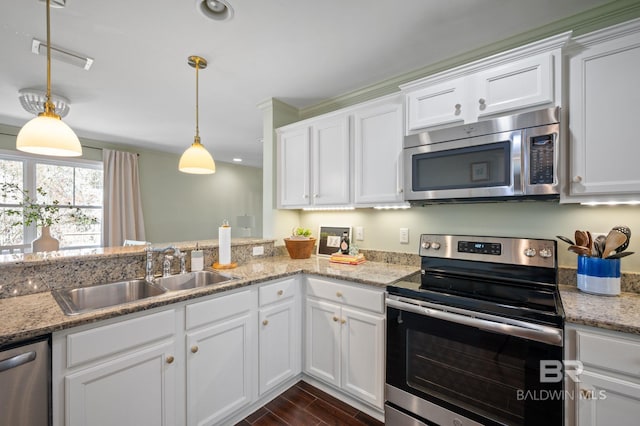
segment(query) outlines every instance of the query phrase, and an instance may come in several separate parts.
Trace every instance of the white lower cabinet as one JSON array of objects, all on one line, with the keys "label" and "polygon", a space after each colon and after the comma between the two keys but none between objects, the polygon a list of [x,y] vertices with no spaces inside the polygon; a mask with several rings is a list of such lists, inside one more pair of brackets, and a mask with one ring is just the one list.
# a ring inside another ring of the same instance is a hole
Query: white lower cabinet
[{"label": "white lower cabinet", "polygon": [[212,425],[217,424],[226,417],[248,405],[254,400],[254,391],[255,357],[257,353],[255,333],[257,299],[255,291],[247,290],[238,293],[192,304],[186,306],[186,342],[187,424],[191,426]]},{"label": "white lower cabinet", "polygon": [[338,281],[308,277],[306,289],[305,354],[305,373],[333,386],[357,399],[381,410],[384,403],[384,331],[385,326],[384,305],[384,292],[361,287]]},{"label": "white lower cabinet", "polygon": [[565,380],[567,391],[567,425],[591,426],[606,425],[637,425],[640,414],[640,336],[581,326],[568,325],[565,346],[565,359],[575,360],[581,363],[577,369],[572,368],[568,371],[578,373],[575,380],[568,373]]},{"label": "white lower cabinet", "polygon": [[275,283],[262,286],[259,290],[259,389],[260,395],[264,395],[286,381],[299,375],[301,371],[301,314],[299,293],[299,277],[282,280]]},{"label": "white lower cabinet", "polygon": [[170,426],[176,424],[177,353],[175,339],[175,310],[164,311],[96,327],[85,326],[57,333],[53,335],[52,372],[53,424],[72,426],[131,425],[165,425]]}]

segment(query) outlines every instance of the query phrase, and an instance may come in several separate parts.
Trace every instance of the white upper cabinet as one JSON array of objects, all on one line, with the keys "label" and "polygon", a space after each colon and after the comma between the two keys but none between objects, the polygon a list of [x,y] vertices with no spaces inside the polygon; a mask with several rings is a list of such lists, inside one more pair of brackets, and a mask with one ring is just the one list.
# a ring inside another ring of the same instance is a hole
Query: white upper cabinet
[{"label": "white upper cabinet", "polygon": [[309,119],[277,129],[278,139],[277,146],[278,208],[331,207],[342,207],[346,206],[367,207],[386,204],[403,203],[403,188],[401,155],[403,144],[403,113],[401,96],[396,94],[346,108],[336,112]]},{"label": "white upper cabinet", "polygon": [[312,125],[312,172],[313,176],[312,183],[312,204],[320,206],[339,205],[350,203],[350,153],[349,116],[341,116],[320,121]]},{"label": "white upper cabinet", "polygon": [[310,128],[304,125],[303,127],[290,129],[279,134],[278,139],[278,190],[279,204],[284,207],[295,206],[306,206],[310,204],[310,136]]},{"label": "white upper cabinet", "polygon": [[570,170],[566,177],[568,184],[561,201],[570,202],[605,201],[631,201],[640,199],[640,168],[637,163],[640,156],[637,125],[640,97],[640,20],[630,22],[593,33],[575,40],[575,48],[569,53],[570,83],[570,107],[569,111],[570,141]]},{"label": "white upper cabinet", "polygon": [[411,134],[426,128],[476,122],[486,116],[495,116],[499,114],[522,112],[538,108],[557,106],[562,105],[561,79],[562,73],[561,48],[568,40],[569,32],[554,37],[445,71],[401,86],[405,95],[406,117],[405,134]]},{"label": "white upper cabinet", "polygon": [[350,153],[349,118],[345,114],[316,121],[306,121],[302,124],[289,126],[278,132],[278,192],[279,208],[298,208],[316,205],[323,206],[348,204],[350,200]]},{"label": "white upper cabinet", "polygon": [[354,201],[356,205],[371,205],[385,203],[398,203],[403,201],[402,158],[403,141],[402,132],[403,118],[401,98],[397,95],[395,98],[354,111]]}]

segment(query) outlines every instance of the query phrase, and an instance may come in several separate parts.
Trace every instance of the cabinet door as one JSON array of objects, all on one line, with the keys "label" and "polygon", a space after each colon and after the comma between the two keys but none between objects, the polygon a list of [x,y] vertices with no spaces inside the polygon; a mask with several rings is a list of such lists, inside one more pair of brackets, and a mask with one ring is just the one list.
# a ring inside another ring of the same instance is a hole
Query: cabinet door
[{"label": "cabinet door", "polygon": [[382,409],[384,402],[384,373],[385,369],[384,360],[384,318],[380,315],[374,315],[343,307],[341,317],[342,328],[341,332],[342,372],[341,386],[345,391],[362,400]]},{"label": "cabinet door", "polygon": [[354,133],[355,169],[355,203],[362,204],[392,203],[403,201],[402,168],[401,156],[403,147],[402,117],[402,106],[398,101],[361,110],[354,113],[355,128]]},{"label": "cabinet door", "polygon": [[350,200],[350,154],[349,121],[347,116],[320,121],[312,126],[312,144],[313,148],[312,161],[313,174],[312,187],[312,205],[325,205],[348,204]]},{"label": "cabinet door", "polygon": [[69,375],[65,378],[66,398],[66,425],[71,426],[110,426],[171,425],[175,424],[175,408],[176,366],[173,341],[142,350],[136,351],[78,372]]},{"label": "cabinet door", "polygon": [[583,371],[580,375],[581,382],[576,384],[576,392],[574,397],[577,401],[577,425],[582,426],[598,426],[603,425],[632,426],[637,425],[640,414],[640,385],[615,378],[587,371]]},{"label": "cabinet door", "polygon": [[407,129],[410,131],[418,130],[427,127],[459,122],[461,123],[465,120],[463,108],[466,94],[465,91],[465,82],[463,78],[457,78],[442,83],[438,83],[415,91],[407,94],[406,100],[407,114]]},{"label": "cabinet door", "polygon": [[306,303],[305,364],[305,373],[339,387],[340,384],[340,306],[335,304],[308,299]]},{"label": "cabinet door", "polygon": [[278,139],[278,193],[279,202],[282,207],[290,207],[305,206],[310,204],[309,190],[310,180],[310,148],[309,129],[306,125],[302,127],[290,130],[280,133]]},{"label": "cabinet door", "polygon": [[278,303],[272,306],[261,309],[259,317],[259,386],[261,395],[300,372],[301,345],[300,340],[300,320],[295,298],[291,298],[287,301]]},{"label": "cabinet door", "polygon": [[571,154],[570,195],[640,195],[640,168],[637,163],[640,156],[640,145],[637,141],[638,133],[636,122],[638,118],[638,105],[640,98],[640,84],[637,71],[640,67],[640,31],[627,36],[592,45],[582,52],[570,59],[570,120]]},{"label": "cabinet door", "polygon": [[255,352],[252,342],[256,341],[253,333],[256,314],[246,314],[219,321],[214,325],[199,331],[187,333],[186,363],[187,373],[187,425],[194,426],[219,424],[220,420],[252,402],[252,365]]},{"label": "cabinet door", "polygon": [[478,117],[536,106],[552,105],[554,101],[553,68],[553,56],[550,52],[519,60],[500,66],[491,68],[472,77],[476,96],[470,100],[470,106]]}]

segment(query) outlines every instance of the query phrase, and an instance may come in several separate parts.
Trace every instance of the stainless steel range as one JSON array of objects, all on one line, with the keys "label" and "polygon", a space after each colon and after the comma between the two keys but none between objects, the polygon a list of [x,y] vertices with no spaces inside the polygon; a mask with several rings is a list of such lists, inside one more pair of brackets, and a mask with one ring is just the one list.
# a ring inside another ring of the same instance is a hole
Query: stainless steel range
[{"label": "stainless steel range", "polygon": [[459,426],[472,424],[495,425],[563,425],[563,380],[545,374],[545,365],[559,365],[562,358],[564,316],[557,287],[557,265],[556,244],[555,240],[426,234],[421,236],[419,252],[422,258],[422,283],[401,282],[387,288],[387,320],[386,423],[390,425],[411,425],[434,424]]}]

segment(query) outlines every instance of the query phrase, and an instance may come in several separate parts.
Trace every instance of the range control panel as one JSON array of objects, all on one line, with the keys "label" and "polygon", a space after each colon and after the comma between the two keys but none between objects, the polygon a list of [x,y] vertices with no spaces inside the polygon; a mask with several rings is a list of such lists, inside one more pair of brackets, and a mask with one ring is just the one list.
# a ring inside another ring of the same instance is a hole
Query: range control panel
[{"label": "range control panel", "polygon": [[501,237],[429,234],[422,234],[420,240],[419,255],[425,257],[433,257],[479,261],[534,266],[555,267],[557,263],[556,249],[557,245],[555,240]]}]

